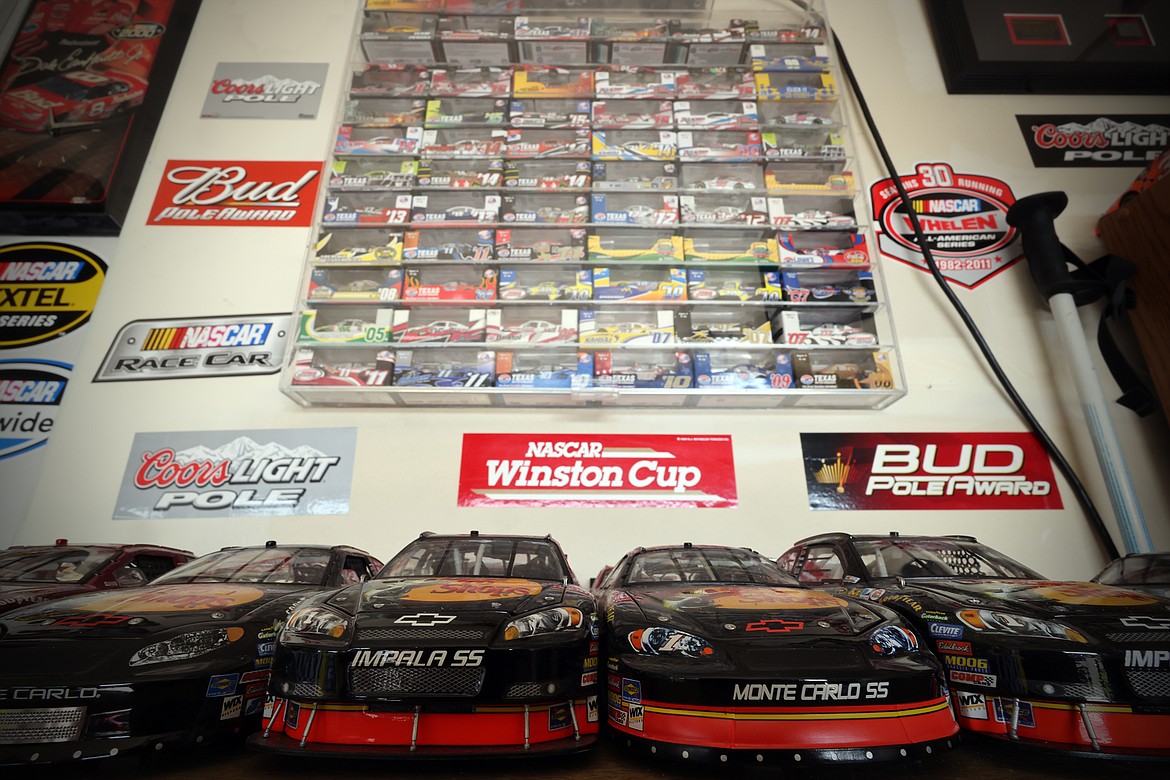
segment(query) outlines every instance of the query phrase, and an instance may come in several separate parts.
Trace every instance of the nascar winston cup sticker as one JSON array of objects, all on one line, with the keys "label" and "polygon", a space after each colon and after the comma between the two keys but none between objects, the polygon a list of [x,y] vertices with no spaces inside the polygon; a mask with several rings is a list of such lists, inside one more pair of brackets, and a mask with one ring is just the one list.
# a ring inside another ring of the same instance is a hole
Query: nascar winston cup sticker
[{"label": "nascar winston cup sticker", "polygon": [[464,434],[458,501],[459,506],[553,506],[736,507],[737,497],[730,436],[490,434]]},{"label": "nascar winston cup sticker", "polygon": [[348,513],[356,435],[356,428],[229,431],[207,431],[136,434],[118,495],[114,519],[200,518],[263,515],[335,515]]},{"label": "nascar winston cup sticker", "polygon": [[1032,433],[953,433],[801,434],[810,508],[831,510],[1060,509],[1062,505],[1046,450]]},{"label": "nascar winston cup sticker", "polygon": [[322,162],[247,162],[171,160],[167,162],[148,220],[151,225],[254,226],[304,227],[311,225],[322,166]]},{"label": "nascar winston cup sticker", "polygon": [[892,179],[884,179],[871,186],[874,222],[880,253],[887,257],[929,271],[911,225],[908,208],[916,214],[933,258],[945,278],[964,287],[974,288],[1018,261],[1022,256],[1015,229],[1007,224],[1006,213],[1015,200],[1010,187],[1004,182],[989,177],[955,172],[947,163],[924,163],[916,166],[914,175],[899,177],[911,201],[904,204]]}]

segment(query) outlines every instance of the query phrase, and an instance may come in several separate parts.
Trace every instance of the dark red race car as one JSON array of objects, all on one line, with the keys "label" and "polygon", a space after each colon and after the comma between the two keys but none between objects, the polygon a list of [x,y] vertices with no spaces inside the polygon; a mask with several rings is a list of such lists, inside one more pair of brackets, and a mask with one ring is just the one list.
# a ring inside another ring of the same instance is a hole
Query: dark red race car
[{"label": "dark red race car", "polygon": [[101,590],[142,585],[192,559],[193,553],[175,548],[142,544],[71,544],[60,538],[54,545],[38,546],[14,546],[0,552],[0,613],[25,605]]},{"label": "dark red race car", "polygon": [[90,125],[122,114],[138,106],[143,102],[148,84],[145,80],[129,73],[113,71],[97,72],[85,70],[77,70],[54,75],[47,79],[10,90],[0,96],[0,124],[26,132],[49,132]]}]

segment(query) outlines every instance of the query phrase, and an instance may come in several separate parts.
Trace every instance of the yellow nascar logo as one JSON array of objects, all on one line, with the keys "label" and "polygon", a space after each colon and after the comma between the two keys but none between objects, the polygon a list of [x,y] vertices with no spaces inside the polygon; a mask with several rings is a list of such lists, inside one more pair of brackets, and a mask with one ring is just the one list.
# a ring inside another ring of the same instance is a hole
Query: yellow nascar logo
[{"label": "yellow nascar logo", "polygon": [[83,325],[88,319],[96,303],[106,272],[106,265],[93,254],[74,246],[46,242],[16,244],[0,247],[0,349],[29,346],[61,336]]}]

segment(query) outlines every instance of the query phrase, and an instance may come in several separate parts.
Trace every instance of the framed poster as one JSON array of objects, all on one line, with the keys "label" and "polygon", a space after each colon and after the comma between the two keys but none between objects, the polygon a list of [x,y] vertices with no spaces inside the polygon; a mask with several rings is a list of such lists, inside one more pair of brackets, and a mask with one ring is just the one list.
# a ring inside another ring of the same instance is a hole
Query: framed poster
[{"label": "framed poster", "polygon": [[198,9],[199,0],[32,0],[0,66],[0,233],[71,235],[119,233]]},{"label": "framed poster", "polygon": [[925,3],[948,93],[1133,94],[1170,94],[1170,3],[1160,0],[989,0],[931,0]]}]

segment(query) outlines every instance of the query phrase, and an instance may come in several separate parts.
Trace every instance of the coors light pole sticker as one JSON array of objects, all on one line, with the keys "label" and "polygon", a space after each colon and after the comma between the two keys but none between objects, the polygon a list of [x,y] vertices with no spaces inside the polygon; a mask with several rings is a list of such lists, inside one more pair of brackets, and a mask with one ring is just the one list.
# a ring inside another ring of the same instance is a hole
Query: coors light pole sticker
[{"label": "coors light pole sticker", "polygon": [[148,219],[150,225],[243,226],[305,227],[311,225],[322,165],[318,162],[243,162],[170,160],[167,164]]},{"label": "coors light pole sticker", "polygon": [[916,166],[914,175],[899,177],[910,199],[908,204],[903,202],[892,179],[884,179],[871,186],[871,196],[879,250],[886,257],[929,271],[911,224],[908,208],[916,214],[933,258],[945,278],[964,287],[973,288],[1017,262],[1022,256],[1022,248],[1014,240],[1017,232],[1006,222],[1006,212],[1016,200],[1008,184],[989,177],[955,172],[947,163],[924,163]]},{"label": "coors light pole sticker", "polygon": [[348,513],[356,436],[356,428],[310,429],[144,433],[136,434],[118,496],[114,519],[201,518],[264,515],[336,515]]},{"label": "coors light pole sticker", "polygon": [[465,434],[458,495],[459,506],[551,506],[736,507],[737,498],[730,436],[510,434]]}]

